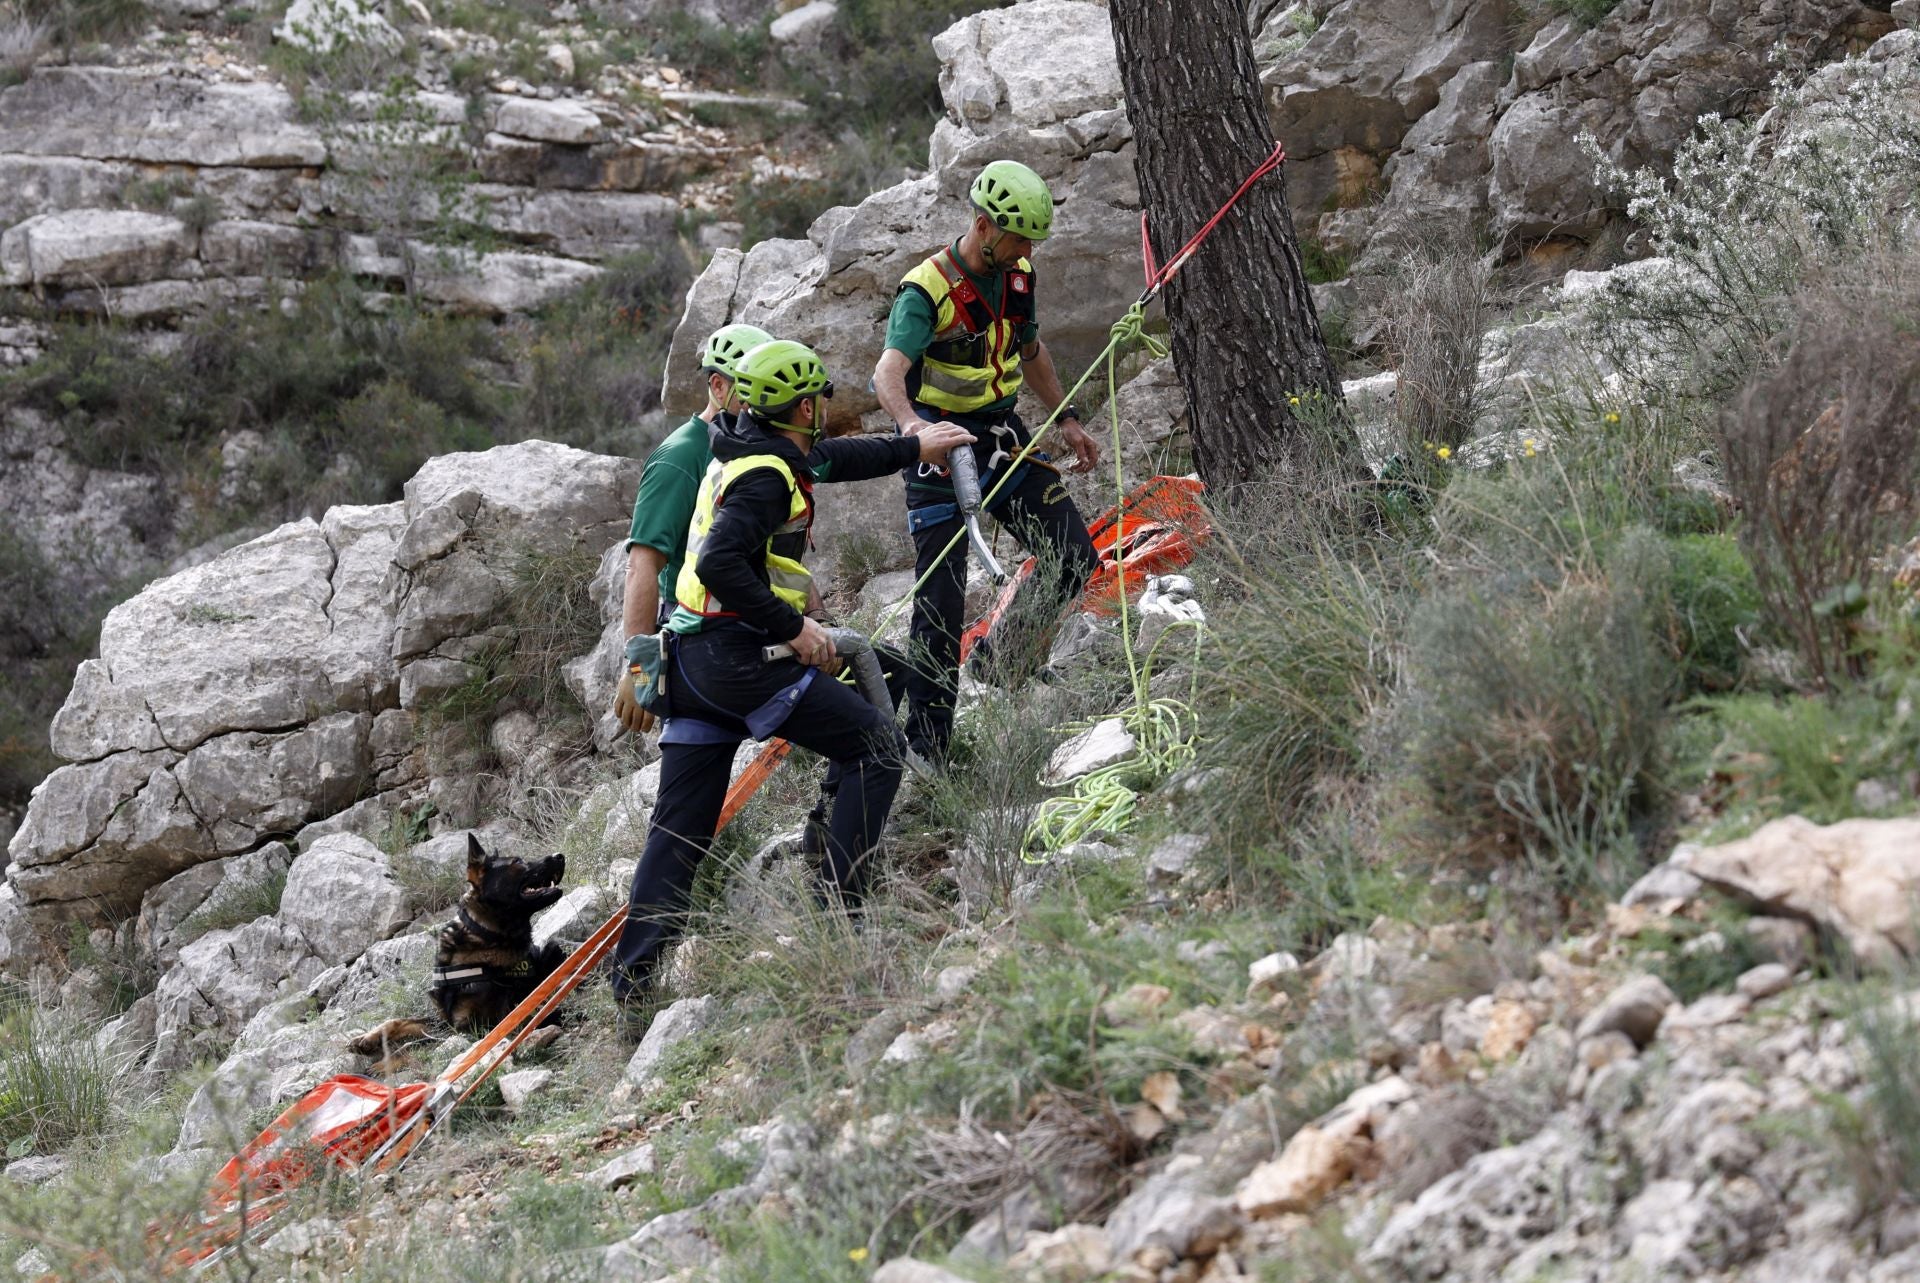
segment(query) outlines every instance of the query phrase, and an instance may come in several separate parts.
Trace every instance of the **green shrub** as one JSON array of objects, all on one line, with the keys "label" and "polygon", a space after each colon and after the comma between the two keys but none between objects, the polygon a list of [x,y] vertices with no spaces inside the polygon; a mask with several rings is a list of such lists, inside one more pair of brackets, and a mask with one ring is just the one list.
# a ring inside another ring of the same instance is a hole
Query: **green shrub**
[{"label": "green shrub", "polygon": [[1637,863],[1636,833],[1660,797],[1659,754],[1675,672],[1659,631],[1666,566],[1655,535],[1629,538],[1604,566],[1569,565],[1558,576],[1516,575],[1506,581],[1464,580],[1444,585],[1423,600],[1410,619],[1401,716],[1407,767],[1424,785],[1425,809],[1442,850],[1485,860],[1523,859],[1538,866],[1554,885],[1569,889],[1606,888],[1630,875]]},{"label": "green shrub", "polygon": [[[1920,159],[1920,112],[1913,94],[1916,72],[1907,62],[1886,67],[1857,56],[1822,68],[1817,79],[1796,83],[1784,76],[1775,82],[1768,111],[1745,120],[1706,117],[1668,165],[1627,172],[1585,140],[1603,180],[1623,197],[1628,215],[1643,226],[1662,265],[1614,279],[1601,303],[1596,337],[1624,374],[1646,385],[1644,398],[1719,402],[1750,374],[1771,364],[1773,339],[1792,321],[1791,297],[1802,283],[1835,265],[1869,259],[1900,243],[1889,238],[1885,211],[1910,198],[1913,168]],[[1597,8],[1602,0],[1568,0],[1584,8]]]},{"label": "green shrub", "polygon": [[113,1075],[87,1031],[66,1027],[21,1005],[11,1009],[0,1022],[0,1141],[11,1154],[16,1146],[28,1146],[41,1152],[55,1152],[76,1141],[100,1134],[109,1122],[113,1104]]},{"label": "green shrub", "polygon": [[1870,678],[1823,696],[1751,694],[1719,698],[1707,705],[1721,733],[1704,772],[1707,802],[1724,814],[1715,831],[1723,837],[1778,814],[1797,813],[1826,824],[1860,813],[1862,798],[1856,791],[1864,781],[1878,781],[1893,787],[1898,798],[1911,797],[1913,764],[1920,759],[1920,718],[1914,704],[1920,697],[1920,673],[1910,655],[1889,656]]},{"label": "green shrub", "polygon": [[1203,803],[1224,851],[1254,852],[1288,832],[1325,783],[1362,770],[1368,727],[1391,687],[1391,639],[1404,616],[1407,575],[1391,548],[1342,556],[1332,544],[1285,556],[1251,543],[1246,553],[1223,544],[1219,551],[1238,597],[1215,611],[1208,661],[1203,666],[1204,741],[1199,761]]},{"label": "green shrub", "polygon": [[1674,625],[1674,646],[1682,668],[1681,691],[1686,694],[1728,690],[1739,681],[1747,648],[1743,638],[1759,621],[1760,599],[1752,568],[1731,536],[1720,534],[1691,534],[1667,540],[1669,575],[1666,588]]}]

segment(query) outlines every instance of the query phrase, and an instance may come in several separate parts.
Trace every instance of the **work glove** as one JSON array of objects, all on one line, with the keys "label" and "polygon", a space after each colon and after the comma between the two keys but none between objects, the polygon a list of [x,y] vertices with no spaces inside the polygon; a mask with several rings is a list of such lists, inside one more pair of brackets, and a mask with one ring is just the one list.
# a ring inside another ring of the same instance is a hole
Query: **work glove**
[{"label": "work glove", "polygon": [[657,634],[637,634],[628,638],[625,649],[627,667],[619,682],[614,703],[614,716],[627,729],[637,734],[644,733],[653,726],[656,718],[650,707],[656,697],[664,659],[662,640]]},{"label": "work glove", "polygon": [[613,709],[616,719],[628,730],[636,734],[644,734],[652,728],[656,719],[652,712],[639,704],[634,689],[635,675],[631,670],[622,675],[616,691]]}]

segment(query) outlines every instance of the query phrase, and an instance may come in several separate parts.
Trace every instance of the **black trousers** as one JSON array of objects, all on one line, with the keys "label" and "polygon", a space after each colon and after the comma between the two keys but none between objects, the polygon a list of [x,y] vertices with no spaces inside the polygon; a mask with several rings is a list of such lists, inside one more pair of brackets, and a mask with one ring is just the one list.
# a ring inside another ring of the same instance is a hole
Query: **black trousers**
[{"label": "black trousers", "polygon": [[[695,874],[710,849],[729,784],[730,764],[739,745],[749,734],[742,718],[802,677],[806,669],[793,659],[764,663],[765,636],[738,625],[723,625],[680,639],[669,678],[667,716],[694,718],[722,729],[713,743],[663,745],[659,792],[647,840],[631,885],[628,918],[614,952],[613,984],[622,998],[648,983],[661,956],[682,932]],[[872,707],[852,687],[818,673],[775,734],[828,758],[835,768],[835,797],[821,870],[823,899],[857,909],[864,895],[869,859],[880,840],[903,771],[902,736],[890,715]]]},{"label": "black trousers", "polygon": [[[910,470],[907,499],[919,577],[938,564],[914,598],[910,637],[907,738],[914,751],[932,762],[944,757],[951,737],[957,691],[960,644],[965,628],[965,588],[970,551],[964,536],[942,557],[943,552],[965,524],[957,513],[942,521],[912,520],[912,515],[954,503],[950,488],[944,492]],[[1028,464],[1019,479],[994,499],[992,513],[1042,565],[1045,573],[1025,587],[996,631],[995,654],[1016,668],[1038,663],[1036,652],[1066,604],[1076,599],[1097,567],[1098,558],[1082,516],[1053,468]],[[990,489],[987,452],[995,445],[987,431],[965,416],[954,420],[973,429],[981,440],[974,450],[980,460],[983,492]],[[1017,417],[1008,415],[1021,443],[1028,438]]]}]

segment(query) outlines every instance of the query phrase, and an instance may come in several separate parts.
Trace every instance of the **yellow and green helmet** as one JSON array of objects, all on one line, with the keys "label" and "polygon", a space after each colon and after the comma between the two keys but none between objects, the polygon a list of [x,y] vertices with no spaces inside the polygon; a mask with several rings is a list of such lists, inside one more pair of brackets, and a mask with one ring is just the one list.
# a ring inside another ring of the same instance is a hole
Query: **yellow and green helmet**
[{"label": "yellow and green helmet", "polygon": [[707,339],[700,352],[700,368],[705,372],[718,373],[728,378],[735,378],[737,361],[754,347],[772,341],[773,336],[760,328],[742,323],[732,323],[715,330]]},{"label": "yellow and green helmet", "polygon": [[[746,407],[757,416],[782,427],[789,427],[781,419],[804,399],[815,395],[831,397],[833,386],[824,366],[812,349],[794,340],[773,340],[755,346],[743,354],[734,364],[735,393]],[[820,426],[817,421],[813,430],[817,432]]]},{"label": "yellow and green helmet", "polygon": [[1054,208],[1053,198],[1044,180],[1031,168],[1017,161],[999,160],[987,165],[973,183],[969,194],[971,202],[1001,229],[1036,242],[1043,241],[1050,235]]}]

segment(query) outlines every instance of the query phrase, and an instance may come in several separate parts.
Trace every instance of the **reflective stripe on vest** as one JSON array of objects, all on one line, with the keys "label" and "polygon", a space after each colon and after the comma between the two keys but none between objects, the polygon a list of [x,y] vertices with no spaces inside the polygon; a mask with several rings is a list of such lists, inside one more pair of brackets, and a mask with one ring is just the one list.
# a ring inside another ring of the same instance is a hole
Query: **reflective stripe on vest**
[{"label": "reflective stripe on vest", "polygon": [[909,392],[918,402],[954,413],[970,413],[1001,402],[1017,394],[1023,382],[1018,334],[1033,317],[1031,265],[1024,259],[1004,274],[1000,310],[989,309],[949,247],[918,264],[902,278],[902,288],[913,285],[925,293],[934,306],[934,337],[928,348],[909,375]]},{"label": "reflective stripe on vest", "polygon": [[774,470],[786,481],[791,497],[789,519],[774,531],[765,548],[765,561],[770,589],[778,598],[802,614],[811,600],[812,577],[802,562],[812,515],[812,505],[808,488],[800,485],[788,464],[776,456],[759,453],[724,463],[716,458],[710,464],[702,480],[689,533],[686,554],[676,585],[676,598],[682,607],[704,617],[722,617],[736,614],[724,608],[697,576],[697,565],[728,488],[737,478],[756,469]]}]

